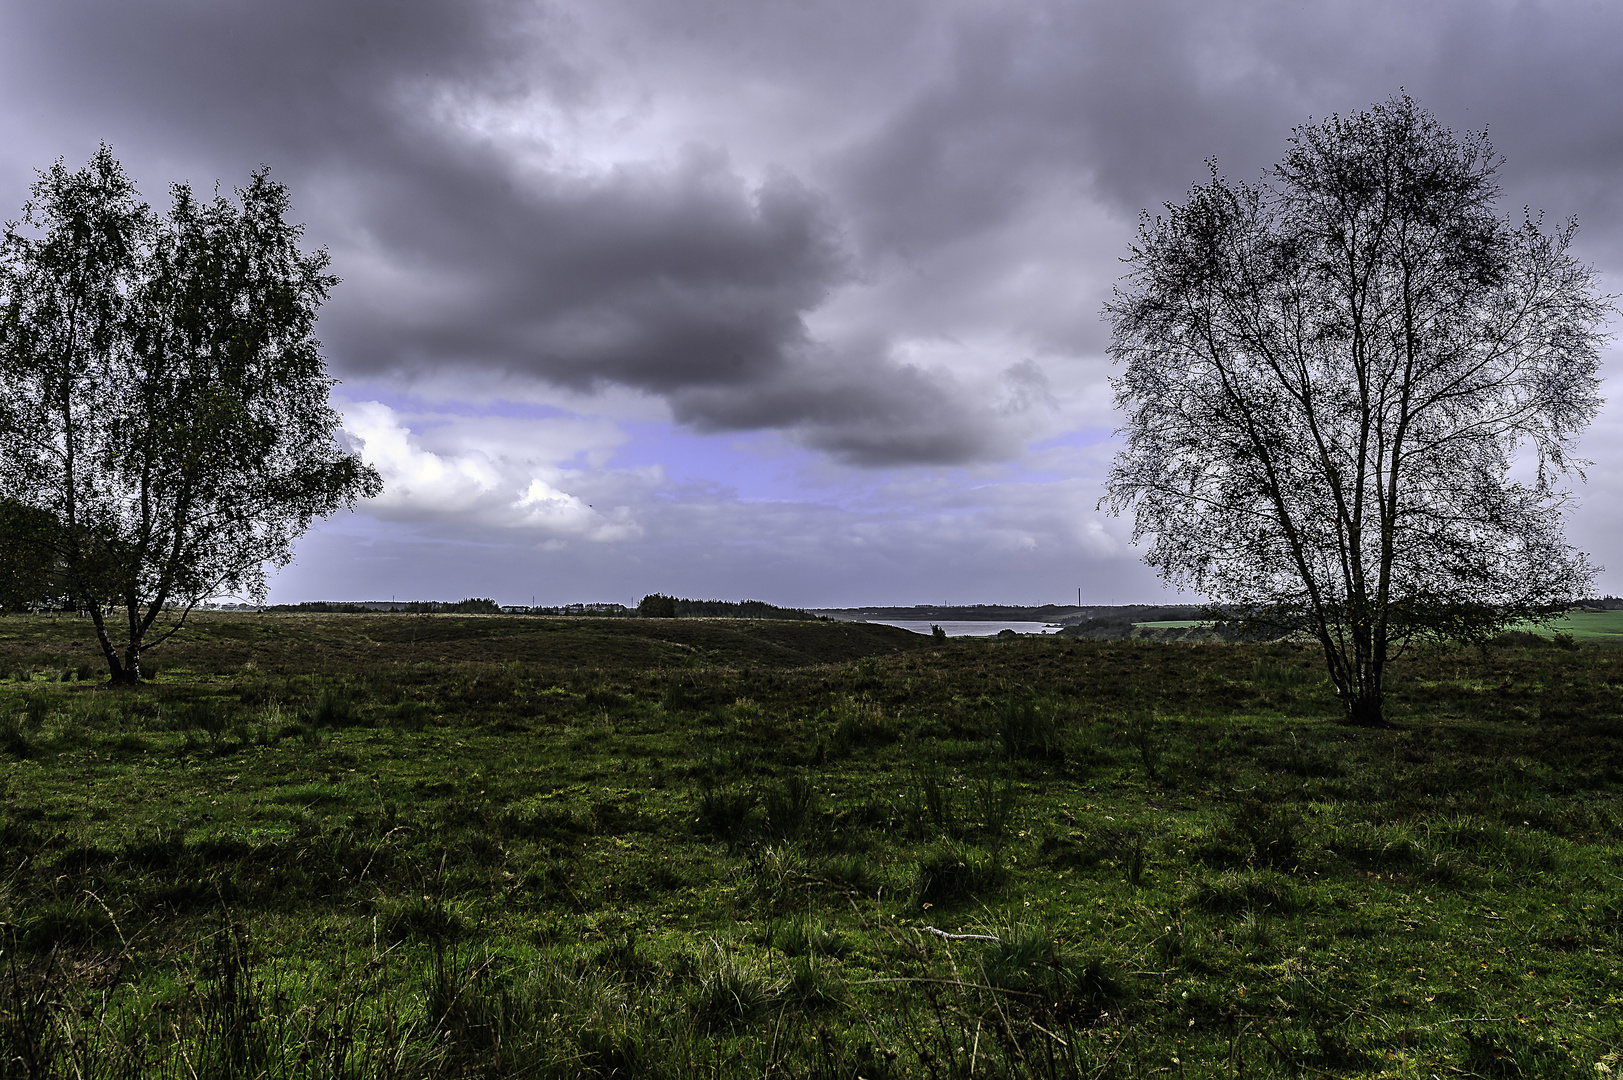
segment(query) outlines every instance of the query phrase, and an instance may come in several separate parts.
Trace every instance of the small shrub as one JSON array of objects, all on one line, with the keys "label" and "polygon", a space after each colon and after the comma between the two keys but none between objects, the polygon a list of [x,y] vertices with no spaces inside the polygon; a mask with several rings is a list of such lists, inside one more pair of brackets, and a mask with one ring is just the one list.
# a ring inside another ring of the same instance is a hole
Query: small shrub
[{"label": "small shrub", "polygon": [[1161,761],[1167,746],[1167,737],[1157,729],[1152,719],[1147,716],[1136,717],[1127,724],[1124,733],[1125,743],[1137,751],[1149,780],[1156,782],[1161,781]]},{"label": "small shrub", "polygon": [[1533,648],[1542,649],[1552,647],[1553,643],[1550,639],[1533,631],[1519,630],[1507,630],[1493,637],[1487,644],[1503,648]]}]

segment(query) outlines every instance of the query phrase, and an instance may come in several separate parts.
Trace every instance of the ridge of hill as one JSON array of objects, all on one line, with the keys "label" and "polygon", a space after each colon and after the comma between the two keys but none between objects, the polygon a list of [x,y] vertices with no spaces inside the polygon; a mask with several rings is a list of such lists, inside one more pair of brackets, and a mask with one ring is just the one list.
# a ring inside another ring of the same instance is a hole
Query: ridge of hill
[{"label": "ridge of hill", "polygon": [[[251,667],[266,673],[289,674],[313,670],[329,672],[373,670],[386,664],[512,662],[547,668],[615,668],[804,667],[931,647],[930,638],[881,624],[802,620],[603,618],[436,614],[372,614],[193,612],[181,634],[146,655],[143,666],[227,674]],[[0,621],[0,673],[32,666],[72,670],[83,664],[87,677],[105,669],[90,620],[70,615],[11,615]]]},{"label": "ridge of hill", "polygon": [[841,621],[860,621],[878,619],[930,621],[1026,621],[1074,625],[1096,619],[1115,619],[1133,622],[1168,621],[1198,618],[1203,608],[1199,605],[1053,605],[1031,606],[983,604],[979,605],[917,605],[906,607],[816,608],[807,611]]}]

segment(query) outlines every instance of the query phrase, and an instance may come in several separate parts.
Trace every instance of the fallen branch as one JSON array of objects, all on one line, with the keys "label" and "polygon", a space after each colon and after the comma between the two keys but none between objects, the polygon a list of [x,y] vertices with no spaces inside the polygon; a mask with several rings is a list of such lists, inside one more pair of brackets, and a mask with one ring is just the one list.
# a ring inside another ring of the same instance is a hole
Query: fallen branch
[{"label": "fallen branch", "polygon": [[928,925],[921,928],[943,939],[950,940],[972,940],[994,942],[1000,942],[1000,938],[992,935],[972,934],[961,934],[949,933]]}]

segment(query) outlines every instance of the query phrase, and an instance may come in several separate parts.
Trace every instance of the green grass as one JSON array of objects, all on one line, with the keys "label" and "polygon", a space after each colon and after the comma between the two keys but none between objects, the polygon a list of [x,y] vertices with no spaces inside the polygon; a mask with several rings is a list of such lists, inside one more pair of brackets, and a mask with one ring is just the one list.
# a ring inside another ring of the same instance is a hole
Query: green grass
[{"label": "green grass", "polygon": [[1534,647],[1428,651],[1397,670],[1389,730],[1343,727],[1310,649],[1298,646],[929,638],[865,624],[306,615],[212,617],[160,654],[156,683],[118,692],[82,675],[95,656],[84,624],[68,618],[0,618],[0,954],[0,1077],[23,1076],[1483,1076],[1607,1076],[1623,1046],[1623,726],[1623,649]]},{"label": "green grass", "polygon": [[1580,641],[1605,641],[1613,643],[1623,643],[1623,609],[1600,612],[1574,612],[1550,623],[1537,626],[1525,625],[1516,629],[1538,633],[1542,636],[1551,637],[1558,633],[1564,633]]}]

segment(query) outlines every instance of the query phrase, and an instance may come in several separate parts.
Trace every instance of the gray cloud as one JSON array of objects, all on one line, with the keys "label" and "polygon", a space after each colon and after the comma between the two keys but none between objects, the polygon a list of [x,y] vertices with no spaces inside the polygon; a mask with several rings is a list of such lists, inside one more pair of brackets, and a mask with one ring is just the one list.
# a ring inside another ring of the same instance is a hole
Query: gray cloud
[{"label": "gray cloud", "polygon": [[607,177],[582,180],[543,175],[512,182],[498,161],[471,168],[453,197],[440,200],[413,187],[390,191],[368,208],[369,229],[398,257],[426,269],[431,282],[444,284],[444,304],[363,284],[363,301],[334,324],[352,362],[366,369],[430,367],[449,362],[467,362],[581,389],[610,381],[665,394],[686,387],[745,383],[782,366],[784,350],[804,340],[801,313],[816,305],[843,271],[837,242],[816,198],[790,176],[780,175],[749,191],[719,154],[690,149],[673,168],[621,167]]},{"label": "gray cloud", "polygon": [[[1233,175],[1253,176],[1278,157],[1289,127],[1310,115],[1358,108],[1405,86],[1453,126],[1489,125],[1507,157],[1507,198],[1582,216],[1586,248],[1605,264],[1621,261],[1623,126],[1609,91],[1623,48],[1623,13],[1603,5],[1230,2],[1180,0],[1002,5],[911,1],[730,7],[694,0],[538,4],[511,0],[283,0],[275,5],[181,0],[0,0],[0,51],[11,171],[0,190],[15,207],[31,167],[60,153],[80,159],[105,136],[152,188],[161,177],[241,179],[261,161],[275,166],[346,278],[321,326],[339,370],[381,379],[468,369],[580,390],[621,385],[665,398],[677,420],[702,431],[778,428],[841,461],[871,466],[1008,458],[1039,413],[985,390],[1032,342],[1054,356],[1102,368],[1099,291],[1058,299],[1040,283],[1077,266],[1089,282],[1108,282],[1134,212],[1180,196],[1214,154]],[[616,108],[631,128],[672,112],[680,117],[610,162],[572,160],[569,127]],[[1014,343],[984,356],[982,378],[907,359],[900,342],[932,335],[972,343],[999,337]],[[850,324],[815,329],[831,298],[864,291],[876,297]],[[1090,213],[1100,219],[1039,258],[1024,238]],[[559,126],[514,132],[484,123],[490,109],[522,115],[531,104]]]},{"label": "gray cloud", "polygon": [[[719,149],[690,145],[663,159],[624,162],[600,171],[513,152],[513,146],[435,121],[434,112],[530,98],[563,113],[592,103],[598,75],[589,64],[563,60],[570,20],[517,4],[416,1],[407,4],[125,5],[72,0],[45,9],[17,8],[7,20],[32,45],[35,69],[56,114],[214,165],[249,155],[272,162],[298,193],[328,192],[312,219],[313,235],[330,243],[345,284],[323,318],[322,333],[341,372],[377,377],[473,368],[584,391],[614,383],[670,397],[679,420],[707,430],[787,426],[853,460],[958,461],[1009,451],[1006,441],[978,437],[986,427],[941,382],[916,369],[882,365],[814,373],[820,391],[806,399],[783,388],[804,379],[804,358],[813,354],[802,318],[849,274],[836,220],[820,197],[782,169],[748,184]],[[868,403],[876,392],[885,404],[859,414],[884,419],[883,454],[843,453],[861,417],[839,414],[839,402]]]},{"label": "gray cloud", "polygon": [[885,356],[877,345],[841,356],[811,354],[744,391],[725,386],[686,389],[671,398],[676,417],[702,431],[735,431],[762,428],[785,428],[805,444],[848,464],[877,467],[932,462],[965,462],[988,456],[1011,457],[1016,448],[992,411],[970,404],[970,396],[951,379]]},{"label": "gray cloud", "polygon": [[1572,188],[1601,225],[1616,223],[1615,172],[1623,160],[1623,120],[1614,106],[1613,74],[1623,62],[1623,11],[1602,5],[1444,3],[1422,6],[1392,2],[1305,5],[1283,1],[1211,3],[1204,0],[1144,0],[1133,4],[1042,4],[984,10],[959,19],[936,79],[894,109],[882,126],[847,151],[839,174],[869,243],[915,251],[1004,223],[1039,184],[1056,176],[1070,177],[1127,214],[1180,197],[1208,157],[1217,157],[1231,174],[1254,177],[1280,156],[1290,127],[1316,115],[1356,110],[1406,88],[1454,127],[1490,126],[1513,165],[1506,176],[1518,187]]}]

